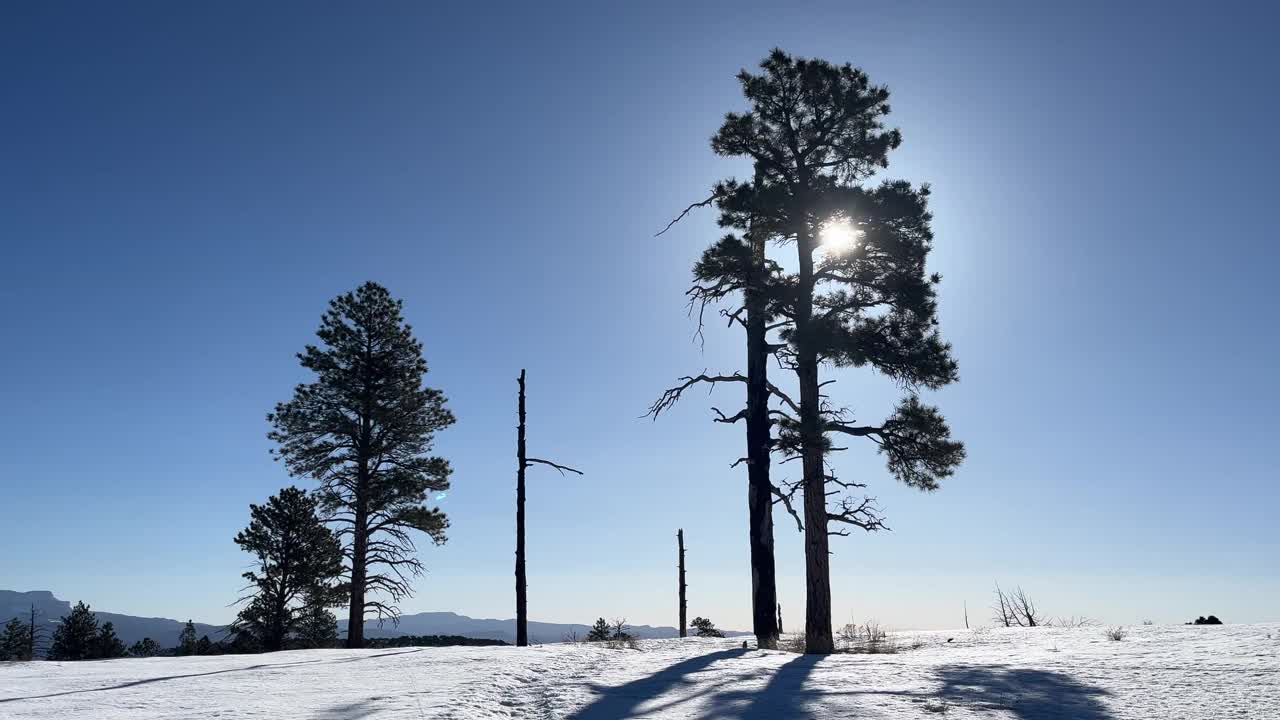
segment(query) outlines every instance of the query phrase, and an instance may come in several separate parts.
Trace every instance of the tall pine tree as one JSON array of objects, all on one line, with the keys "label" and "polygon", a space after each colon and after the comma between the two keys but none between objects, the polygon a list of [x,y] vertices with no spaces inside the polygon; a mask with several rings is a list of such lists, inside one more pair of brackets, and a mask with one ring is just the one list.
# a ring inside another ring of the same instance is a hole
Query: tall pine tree
[{"label": "tall pine tree", "polygon": [[251,523],[235,536],[235,543],[256,557],[256,568],[243,574],[252,591],[240,601],[249,601],[230,628],[234,634],[249,636],[258,647],[267,652],[284,649],[288,636],[298,630],[303,612],[312,603],[320,603],[319,611],[326,612],[325,607],[342,604],[341,592],[333,584],[342,571],[342,548],[335,534],[323,524],[317,513],[317,500],[298,488],[289,486],[267,500],[265,505],[250,505]]},{"label": "tall pine tree", "polygon": [[[769,386],[780,406],[773,411],[779,430],[774,449],[803,462],[800,484],[774,494],[788,505],[795,490],[803,493],[803,512],[794,514],[806,537],[806,649],[813,654],[833,651],[828,540],[833,522],[873,530],[885,527],[872,500],[846,495],[864,484],[841,481],[827,466],[831,432],[870,439],[877,444],[892,475],[910,486],[932,491],[964,458],[963,446],[954,440],[939,410],[920,402],[918,390],[937,388],[957,380],[957,366],[936,328],[936,286],[941,278],[926,274],[925,263],[932,242],[926,190],[895,181],[869,190],[860,184],[886,165],[888,153],[902,142],[899,132],[884,128],[883,117],[889,112],[887,88],[872,85],[865,74],[851,66],[795,58],[775,49],[763,63],[759,75],[744,71],[738,76],[751,107],[747,112],[729,113],[711,143],[717,154],[751,159],[754,171],[753,183],[723,183],[714,195],[723,225],[750,236],[796,246],[796,273],[771,272],[752,286],[765,296],[766,312],[782,341],[771,347],[781,363],[796,373],[799,400]],[[869,367],[897,382],[906,392],[894,413],[880,424],[856,424],[848,411],[831,405],[818,374],[822,365]],[[741,286],[753,268],[742,260],[753,248],[734,235],[705,254],[696,273],[711,288]]]},{"label": "tall pine tree", "polygon": [[437,545],[446,541],[447,517],[430,504],[430,493],[448,489],[450,468],[445,459],[430,455],[435,434],[455,422],[441,391],[422,386],[427,369],[421,346],[402,317],[402,304],[380,285],[371,282],[332,300],[317,333],[322,346],[308,346],[299,356],[302,366],[316,374],[315,382],[297,385],[292,400],[279,404],[268,418],[274,430],[269,434],[291,475],[318,480],[321,507],[335,524],[346,553],[349,594],[348,647],[362,647],[365,615],[397,620],[399,601],[412,593],[411,580],[422,572],[411,531],[423,532]]},{"label": "tall pine tree", "polygon": [[[746,431],[746,454],[732,465],[746,463],[748,480],[748,530],[752,586],[753,630],[760,648],[775,648],[780,631],[772,611],[777,601],[772,507],[776,490],[769,476],[773,441],[770,401],[774,389],[768,378],[768,364],[772,350],[768,338],[770,320],[769,285],[778,271],[776,264],[768,260],[766,252],[767,232],[753,229],[749,219],[742,235],[729,234],[706,250],[694,269],[695,283],[687,292],[691,308],[697,308],[700,336],[707,306],[740,293],[741,306],[720,311],[733,324],[742,325],[746,336],[747,374],[715,375],[704,374],[682,378],[682,384],[666,391],[650,408],[649,413],[654,418],[674,405],[686,390],[696,384],[745,383],[746,407],[731,416],[717,410],[717,422],[733,424],[744,420]],[[722,210],[721,225],[730,226],[734,217],[723,204],[743,189],[733,180],[717,184],[710,198],[687,208],[674,223],[694,208],[714,203]]]}]

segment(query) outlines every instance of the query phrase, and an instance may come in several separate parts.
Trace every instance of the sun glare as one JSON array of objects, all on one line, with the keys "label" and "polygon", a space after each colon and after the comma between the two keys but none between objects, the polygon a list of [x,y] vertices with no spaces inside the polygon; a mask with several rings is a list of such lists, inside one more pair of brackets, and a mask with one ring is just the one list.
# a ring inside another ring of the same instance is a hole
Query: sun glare
[{"label": "sun glare", "polygon": [[854,248],[861,234],[848,219],[836,219],[824,223],[819,234],[821,244],[825,251],[831,254],[842,254],[848,252]]}]

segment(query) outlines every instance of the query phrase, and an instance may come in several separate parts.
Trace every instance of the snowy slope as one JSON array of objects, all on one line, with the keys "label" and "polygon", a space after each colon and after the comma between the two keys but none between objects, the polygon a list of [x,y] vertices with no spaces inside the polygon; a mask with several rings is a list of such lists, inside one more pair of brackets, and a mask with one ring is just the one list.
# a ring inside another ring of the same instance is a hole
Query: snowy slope
[{"label": "snowy slope", "polygon": [[640,650],[615,650],[579,645],[290,652],[259,656],[134,659],[78,663],[0,663],[0,717],[57,719],[244,718],[299,720],[378,718],[565,718],[595,720],[636,717],[753,719],[796,718],[945,718],[1105,720],[1235,718],[1280,719],[1280,624],[1209,627],[1137,627],[1121,642],[1106,640],[1099,628],[903,634],[902,640],[918,639],[924,647],[892,655],[843,655],[820,658],[777,652],[744,651],[734,640],[647,640]]}]

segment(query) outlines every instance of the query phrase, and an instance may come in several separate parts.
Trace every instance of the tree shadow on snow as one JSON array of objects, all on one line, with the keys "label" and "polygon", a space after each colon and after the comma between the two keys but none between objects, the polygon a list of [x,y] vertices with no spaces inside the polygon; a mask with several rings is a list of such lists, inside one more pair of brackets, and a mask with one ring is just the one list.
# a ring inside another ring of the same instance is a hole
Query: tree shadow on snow
[{"label": "tree shadow on snow", "polygon": [[942,685],[937,694],[938,699],[977,709],[1003,709],[1013,712],[1019,720],[1111,720],[1112,716],[1099,698],[1111,695],[1106,690],[1079,681],[1067,674],[1042,670],[1012,668],[1005,666],[969,666],[959,665],[940,668],[936,673]]},{"label": "tree shadow on snow", "polygon": [[[741,649],[733,649],[715,652],[691,658],[674,664],[651,675],[615,687],[596,685],[592,688],[600,695],[592,703],[570,716],[569,720],[615,720],[632,717],[640,705],[680,685],[699,685],[698,680],[687,677],[705,669],[717,661],[740,657],[749,651]],[[665,707],[646,709],[645,714],[654,713],[656,718]]]},{"label": "tree shadow on snow", "polygon": [[122,689],[153,683],[214,675],[281,668],[303,665],[320,664],[328,665],[355,662],[389,656],[421,652],[421,647],[416,649],[359,656],[347,658],[311,660],[281,663],[262,663],[249,666],[194,673],[147,678],[106,686],[20,697],[0,698],[0,704],[25,700],[43,699],[62,696]]},{"label": "tree shadow on snow", "polygon": [[375,703],[371,700],[364,700],[356,702],[338,705],[328,708],[315,717],[314,720],[358,720],[372,715],[375,710]]},{"label": "tree shadow on snow", "polygon": [[[804,687],[810,675],[831,657],[803,654],[774,669],[745,666],[741,672],[718,672],[712,681],[693,676],[716,662],[742,656],[743,650],[717,652],[685,660],[649,676],[615,687],[595,686],[598,698],[569,720],[619,720],[636,717],[662,717],[675,706],[699,699],[705,703],[694,716],[702,720],[794,720],[824,718],[838,710],[841,717],[857,717],[857,696],[896,696],[920,704],[931,712],[944,712],[948,705],[975,710],[1010,711],[1017,720],[1114,720],[1100,699],[1111,693],[1059,672],[999,666],[954,665],[936,669],[937,686],[922,690],[858,689],[857,667],[850,665],[849,690]],[[688,690],[662,704],[641,706],[682,685]],[[764,686],[757,689],[735,689],[740,683],[767,678]]]},{"label": "tree shadow on snow", "polygon": [[805,711],[804,706],[806,698],[802,691],[807,678],[825,657],[818,655],[800,655],[772,671],[768,684],[758,691],[733,690],[717,693],[710,698],[710,707],[704,718],[724,718],[728,720],[768,720],[817,717]]}]

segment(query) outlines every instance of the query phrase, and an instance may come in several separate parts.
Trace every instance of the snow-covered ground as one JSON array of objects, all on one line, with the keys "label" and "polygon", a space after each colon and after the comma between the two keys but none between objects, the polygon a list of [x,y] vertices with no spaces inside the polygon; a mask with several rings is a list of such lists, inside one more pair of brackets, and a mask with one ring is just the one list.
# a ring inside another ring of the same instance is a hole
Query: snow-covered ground
[{"label": "snow-covered ground", "polygon": [[731,719],[854,718],[862,720],[934,717],[1028,720],[1044,718],[1079,720],[1246,718],[1280,719],[1280,624],[1259,625],[1134,627],[1122,642],[1105,639],[1101,628],[1005,630],[902,633],[899,642],[919,641],[924,646],[897,654],[818,657],[740,649],[740,640],[647,640],[639,650],[616,650],[580,645],[545,645],[522,649],[509,647],[304,651],[251,656],[134,659],[75,663],[0,663],[0,719],[123,720],[158,718],[258,718],[270,720],[476,718],[526,717],[595,720],[637,717]]}]

